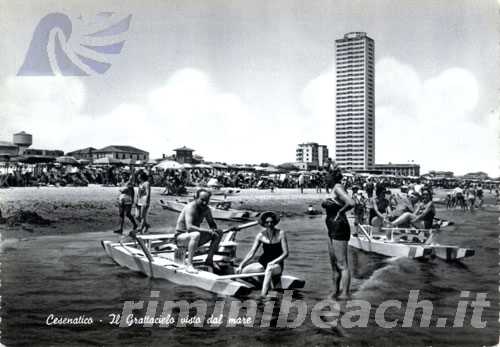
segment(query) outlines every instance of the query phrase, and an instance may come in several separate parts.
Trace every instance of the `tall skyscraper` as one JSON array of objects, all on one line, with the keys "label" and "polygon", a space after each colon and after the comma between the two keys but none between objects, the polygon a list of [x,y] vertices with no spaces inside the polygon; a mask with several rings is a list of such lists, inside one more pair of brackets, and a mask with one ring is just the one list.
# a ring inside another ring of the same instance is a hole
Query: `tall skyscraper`
[{"label": "tall skyscraper", "polygon": [[363,32],[352,32],[344,35],[344,37],[336,40],[335,50],[336,58],[336,117],[335,126],[336,142],[335,159],[342,168],[356,170],[365,170],[373,167],[375,156],[375,110],[374,106],[375,96],[374,86],[375,80],[375,70],[374,41]]}]

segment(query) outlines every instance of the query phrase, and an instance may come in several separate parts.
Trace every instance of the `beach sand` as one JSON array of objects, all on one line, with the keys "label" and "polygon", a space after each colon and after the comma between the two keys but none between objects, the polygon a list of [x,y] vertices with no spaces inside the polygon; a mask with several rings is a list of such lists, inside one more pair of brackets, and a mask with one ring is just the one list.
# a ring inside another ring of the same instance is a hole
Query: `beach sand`
[{"label": "beach sand", "polygon": [[[14,225],[0,224],[0,232],[3,239],[31,237],[39,235],[69,234],[82,232],[114,230],[118,228],[119,218],[118,213],[117,200],[119,193],[119,187],[105,187],[97,185],[86,187],[20,187],[4,189],[0,189],[0,208],[4,218],[11,216],[19,211],[26,211],[35,212],[41,217],[50,221],[50,225],[46,226],[28,223]],[[272,210],[286,217],[303,215],[310,204],[316,209],[322,211],[321,202],[331,195],[324,190],[320,193],[316,193],[315,189],[305,189],[302,195],[298,189],[275,189],[275,191],[254,189],[234,189],[237,193],[227,196],[227,200],[232,202],[232,208],[256,211]],[[160,199],[175,199],[190,200],[192,196],[175,197],[160,195],[165,189],[158,187],[153,187],[149,217],[149,221],[152,226],[151,232],[160,232],[174,227],[164,211],[159,203]],[[446,192],[441,190],[435,193],[435,197],[444,197]],[[220,195],[214,195],[212,199],[217,201],[225,198]],[[130,224],[126,219],[125,230],[131,229]],[[486,200],[492,200],[492,196],[486,192]]]},{"label": "beach sand", "polygon": [[[117,202],[119,188],[94,185],[87,187],[19,187],[4,189],[0,189],[0,208],[4,218],[11,216],[20,211],[27,211],[34,212],[44,219],[52,222],[47,226],[28,223],[23,223],[15,225],[0,224],[0,232],[3,239],[31,237],[39,235],[69,234],[83,232],[113,230],[118,228],[119,220]],[[258,211],[272,210],[286,216],[303,214],[309,204],[313,204],[317,209],[321,209],[320,205],[322,200],[328,197],[327,193],[317,194],[314,189],[306,189],[303,195],[296,189],[277,189],[274,193],[268,190],[246,189],[227,197],[234,208]],[[155,186],[152,190],[151,205],[149,215],[149,222],[153,227],[151,231],[159,231],[167,226],[167,218],[158,200],[178,199],[189,200],[192,196],[177,197],[160,195],[165,189]],[[213,200],[221,200],[223,196],[213,196]],[[126,220],[125,229],[130,228],[130,222]]]}]

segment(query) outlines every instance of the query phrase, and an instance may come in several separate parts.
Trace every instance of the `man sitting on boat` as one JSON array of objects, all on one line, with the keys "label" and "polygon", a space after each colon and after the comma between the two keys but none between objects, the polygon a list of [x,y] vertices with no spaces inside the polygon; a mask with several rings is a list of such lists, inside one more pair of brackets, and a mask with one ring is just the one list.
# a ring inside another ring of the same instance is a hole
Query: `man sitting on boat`
[{"label": "man sitting on boat", "polygon": [[384,186],[377,187],[375,196],[371,200],[371,205],[369,211],[369,221],[372,226],[380,227],[384,224],[382,223],[387,221],[388,217],[391,212],[390,202],[388,196],[390,195],[390,191],[386,190]]},{"label": "man sitting on boat", "polygon": [[[272,278],[274,283],[279,281],[284,265],[284,261],[288,256],[288,246],[285,231],[275,228],[279,221],[279,217],[273,212],[269,211],[263,213],[259,220],[260,225],[266,228],[256,235],[253,245],[243,261],[240,264],[236,271],[238,273],[258,273],[266,271],[261,291],[262,297],[267,294]],[[247,266],[245,266],[254,256],[261,244],[263,248],[263,253],[259,258],[257,263],[253,263]]]},{"label": "man sitting on boat", "polygon": [[[195,195],[195,199],[187,204],[181,212],[177,220],[176,231],[176,238],[178,246],[182,249],[188,248],[188,257],[186,261],[187,271],[195,274],[198,271],[193,267],[192,260],[196,249],[207,242],[211,241],[210,248],[206,260],[206,264],[213,267],[213,257],[218,247],[221,237],[221,233],[213,219],[209,205],[211,194],[207,189],[198,189]],[[205,218],[210,228],[210,229],[201,228],[200,226]],[[180,255],[184,259],[184,253]]]}]

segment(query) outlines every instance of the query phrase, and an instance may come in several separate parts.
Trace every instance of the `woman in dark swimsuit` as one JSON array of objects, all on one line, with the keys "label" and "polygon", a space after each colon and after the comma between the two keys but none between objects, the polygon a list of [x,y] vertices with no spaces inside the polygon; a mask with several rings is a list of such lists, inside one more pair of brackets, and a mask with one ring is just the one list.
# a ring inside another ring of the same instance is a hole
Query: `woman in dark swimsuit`
[{"label": "woman in dark swimsuit", "polygon": [[[278,229],[275,227],[279,222],[279,217],[273,212],[268,211],[263,213],[259,220],[260,224],[265,228],[256,236],[252,247],[237,269],[235,273],[258,273],[265,272],[264,281],[263,280],[261,295],[264,296],[267,294],[272,278],[275,287],[279,282],[284,265],[284,261],[288,256],[288,246],[285,231]],[[245,266],[254,256],[262,243],[263,253],[259,258],[257,263],[253,263],[247,266]]]},{"label": "woman in dark swimsuit", "polygon": [[332,295],[342,299],[348,298],[350,286],[350,270],[348,264],[348,242],[350,238],[350,227],[345,212],[354,207],[354,201],[347,193],[341,183],[342,179],[341,171],[339,167],[334,167],[332,173],[332,181],[334,182],[333,193],[333,198],[325,200],[321,206],[326,209],[327,216],[325,221],[328,231],[329,241],[328,245],[331,265],[333,273],[334,291]]}]

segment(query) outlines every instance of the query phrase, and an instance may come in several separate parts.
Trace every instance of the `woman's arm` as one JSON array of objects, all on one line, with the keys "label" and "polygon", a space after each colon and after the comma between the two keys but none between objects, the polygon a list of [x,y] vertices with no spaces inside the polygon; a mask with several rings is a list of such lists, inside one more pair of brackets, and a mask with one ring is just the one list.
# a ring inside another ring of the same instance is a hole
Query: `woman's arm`
[{"label": "woman's arm", "polygon": [[240,264],[238,267],[238,268],[237,272],[241,272],[241,271],[246,264],[252,259],[257,251],[260,244],[261,243],[260,238],[260,234],[261,233],[257,234],[254,240],[254,242],[251,249],[249,251],[244,259]]},{"label": "woman's arm", "polygon": [[342,201],[344,202],[344,206],[338,211],[338,215],[340,215],[345,212],[353,208],[354,207],[354,203],[353,199],[349,196],[342,186],[338,184],[336,184],[334,188],[335,195]]},{"label": "woman's arm", "polygon": [[289,253],[288,248],[287,240],[286,238],[286,234],[284,230],[282,230],[280,231],[281,237],[281,244],[283,251],[283,253],[277,258],[268,263],[268,265],[276,264],[282,261],[287,258]]},{"label": "woman's arm", "polygon": [[415,222],[417,222],[421,220],[427,216],[427,214],[431,212],[434,206],[432,201],[430,201],[424,208],[422,212],[418,214],[414,221]]}]

